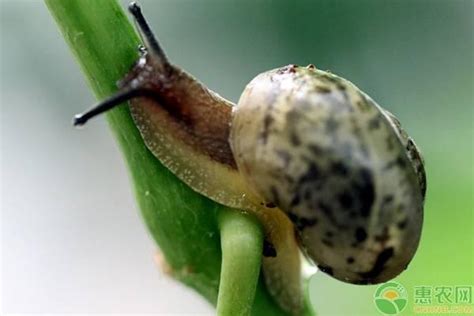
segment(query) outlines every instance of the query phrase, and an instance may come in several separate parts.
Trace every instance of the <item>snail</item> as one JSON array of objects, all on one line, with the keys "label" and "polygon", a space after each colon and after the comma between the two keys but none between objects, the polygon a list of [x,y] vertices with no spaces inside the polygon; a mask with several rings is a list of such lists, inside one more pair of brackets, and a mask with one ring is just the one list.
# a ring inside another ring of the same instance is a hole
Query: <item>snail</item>
[{"label": "snail", "polygon": [[[302,296],[282,292],[297,291],[300,261],[298,247],[322,271],[341,281],[356,284],[373,284],[390,280],[402,272],[414,256],[421,236],[426,179],[423,160],[415,143],[402,128],[398,120],[349,81],[311,65],[305,67],[290,65],[259,74],[245,88],[237,104],[228,101],[206,87],[190,75],[170,62],[149,27],[136,2],[128,7],[136,21],[144,45],[139,49],[140,57],[131,70],[118,84],[119,91],[90,110],[74,117],[74,125],[83,125],[91,118],[128,100],[133,119],[149,150],[182,181],[198,192],[220,204],[255,214],[263,224],[266,236],[264,274],[285,306],[298,306]],[[289,266],[292,273],[283,273]],[[291,290],[282,289],[295,284]]]}]

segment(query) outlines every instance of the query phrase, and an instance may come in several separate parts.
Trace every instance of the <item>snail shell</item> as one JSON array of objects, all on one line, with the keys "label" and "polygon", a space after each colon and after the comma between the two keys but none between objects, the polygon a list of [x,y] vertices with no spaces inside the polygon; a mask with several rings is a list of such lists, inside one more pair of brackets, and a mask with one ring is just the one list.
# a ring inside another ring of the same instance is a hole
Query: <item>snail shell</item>
[{"label": "snail shell", "polygon": [[423,215],[423,197],[426,184],[421,157],[413,142],[406,135],[395,118],[380,108],[377,104],[350,82],[327,72],[317,70],[312,66],[305,68],[291,65],[258,75],[245,89],[233,113],[230,141],[239,170],[253,191],[286,212],[297,228],[305,252],[325,272],[342,281],[361,284],[384,282],[394,277],[404,270],[414,255],[420,239]]}]

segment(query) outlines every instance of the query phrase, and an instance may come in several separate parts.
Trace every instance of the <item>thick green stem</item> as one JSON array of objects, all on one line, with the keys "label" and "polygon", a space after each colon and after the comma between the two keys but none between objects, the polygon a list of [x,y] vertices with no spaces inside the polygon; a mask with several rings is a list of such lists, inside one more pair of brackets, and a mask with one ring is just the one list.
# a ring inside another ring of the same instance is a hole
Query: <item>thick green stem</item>
[{"label": "thick green stem", "polygon": [[[145,223],[164,256],[170,275],[193,288],[213,304],[217,303],[221,266],[221,258],[220,233],[225,241],[234,239],[236,232],[233,226],[225,224],[229,215],[225,215],[219,232],[217,216],[221,212],[229,212],[226,207],[215,203],[195,192],[180,181],[153,156],[146,147],[134,123],[127,106],[122,106],[107,112],[107,118],[111,129],[121,149],[129,170],[136,198]],[[137,59],[138,36],[116,0],[45,0],[65,39],[80,65],[93,91],[98,99],[103,99],[117,90],[116,82],[126,74]],[[255,299],[252,309],[252,315],[288,315],[273,302],[260,276],[255,295]],[[260,263],[255,249],[243,244],[243,249],[238,249],[239,245],[233,250],[241,254],[248,252],[247,259],[251,259],[252,264],[243,262],[247,267],[248,280],[255,279]],[[235,297],[236,302],[248,302],[253,285],[240,295],[228,288],[223,289],[222,299],[224,308],[230,301],[225,297]],[[229,280],[241,273],[240,267],[231,268],[227,259],[224,264],[222,287],[226,287]],[[247,238],[255,238],[254,243],[262,238],[261,231],[248,227]],[[232,211],[232,218],[236,219],[243,214]],[[223,245],[225,254],[229,246]],[[78,106],[78,111],[84,110]],[[94,128],[92,123],[88,128]],[[236,280],[238,286],[240,281]]]},{"label": "thick green stem", "polygon": [[249,215],[240,214],[232,210],[225,210],[220,212],[219,217],[219,225],[221,232],[222,261],[218,300],[217,305],[217,314],[221,316],[243,315],[250,315],[254,299],[260,271],[262,253],[263,237],[263,233],[260,225],[254,218]]}]

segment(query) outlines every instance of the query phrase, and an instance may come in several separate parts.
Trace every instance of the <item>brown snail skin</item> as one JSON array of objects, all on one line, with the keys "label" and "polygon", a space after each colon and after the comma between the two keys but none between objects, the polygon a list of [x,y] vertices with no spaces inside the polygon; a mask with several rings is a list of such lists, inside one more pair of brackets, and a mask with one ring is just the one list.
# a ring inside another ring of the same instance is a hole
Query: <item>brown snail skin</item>
[{"label": "brown snail skin", "polygon": [[237,105],[225,100],[178,67],[169,62],[145,21],[138,6],[133,3],[128,7],[135,18],[145,46],[140,51],[141,56],[131,70],[119,83],[119,92],[84,114],[75,116],[74,125],[81,125],[91,118],[129,99],[132,116],[147,146],[154,155],[180,179],[196,191],[221,204],[255,214],[264,226],[267,249],[263,262],[263,271],[269,289],[283,308],[296,313],[302,304],[300,248],[324,272],[342,281],[357,284],[371,284],[383,282],[395,277],[405,269],[415,254],[421,234],[426,183],[422,158],[413,140],[404,132],[396,118],[378,105],[349,81],[310,66],[302,67],[291,65],[260,74],[247,85]]}]

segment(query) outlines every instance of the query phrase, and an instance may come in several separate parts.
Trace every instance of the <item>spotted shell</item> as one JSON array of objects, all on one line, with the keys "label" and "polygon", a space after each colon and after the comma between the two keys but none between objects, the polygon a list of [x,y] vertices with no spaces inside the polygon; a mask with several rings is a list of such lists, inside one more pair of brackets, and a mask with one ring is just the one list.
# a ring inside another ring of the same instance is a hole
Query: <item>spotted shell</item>
[{"label": "spotted shell", "polygon": [[426,183],[422,159],[414,143],[401,128],[398,120],[379,106],[370,98],[349,81],[310,66],[302,67],[291,65],[261,74],[251,81],[241,95],[238,105],[233,109],[230,142],[238,168],[254,192],[285,211],[295,225],[305,252],[319,267],[322,271],[342,281],[359,284],[369,284],[383,282],[395,277],[405,269],[415,253],[420,239],[423,217],[423,202]]}]

